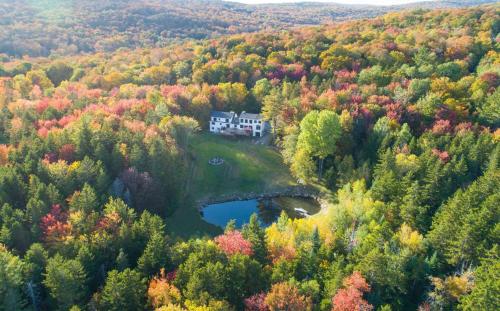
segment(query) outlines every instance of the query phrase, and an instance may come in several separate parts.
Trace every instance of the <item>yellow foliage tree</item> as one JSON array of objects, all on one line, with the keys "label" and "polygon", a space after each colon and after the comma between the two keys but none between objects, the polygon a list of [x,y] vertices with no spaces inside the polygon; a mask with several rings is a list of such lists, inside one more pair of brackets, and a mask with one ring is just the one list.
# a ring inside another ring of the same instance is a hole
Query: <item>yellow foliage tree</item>
[{"label": "yellow foliage tree", "polygon": [[414,230],[408,225],[405,222],[401,227],[398,233],[398,235],[400,243],[411,250],[416,252],[422,250],[423,246],[423,237],[418,231]]},{"label": "yellow foliage tree", "polygon": [[[181,302],[181,294],[179,290],[173,285],[169,283],[165,275],[164,269],[162,269],[159,277],[155,277],[150,281],[147,293],[150,302],[155,309],[164,308],[170,306],[174,306]],[[163,310],[169,310],[168,308],[166,309],[160,309]]]}]

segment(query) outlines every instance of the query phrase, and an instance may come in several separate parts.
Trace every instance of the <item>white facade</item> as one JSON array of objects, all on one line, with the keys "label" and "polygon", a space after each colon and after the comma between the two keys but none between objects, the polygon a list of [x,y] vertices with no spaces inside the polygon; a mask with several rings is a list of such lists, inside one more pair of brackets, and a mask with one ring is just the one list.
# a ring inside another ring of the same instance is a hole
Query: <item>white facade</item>
[{"label": "white facade", "polygon": [[254,137],[262,137],[265,129],[265,123],[260,114],[251,114],[244,111],[238,116],[235,112],[212,111],[209,124],[209,131],[215,133],[220,133],[225,131],[240,135],[250,135]]},{"label": "white facade", "polygon": [[256,137],[260,137],[263,136],[264,128],[264,121],[263,121],[261,116],[256,114],[249,114],[243,111],[239,117],[239,128],[245,130],[251,130],[252,134],[252,136]]},{"label": "white facade", "polygon": [[231,123],[227,120],[229,119],[225,118],[211,117],[210,128],[210,132],[219,133],[223,130],[226,129],[231,128]]}]

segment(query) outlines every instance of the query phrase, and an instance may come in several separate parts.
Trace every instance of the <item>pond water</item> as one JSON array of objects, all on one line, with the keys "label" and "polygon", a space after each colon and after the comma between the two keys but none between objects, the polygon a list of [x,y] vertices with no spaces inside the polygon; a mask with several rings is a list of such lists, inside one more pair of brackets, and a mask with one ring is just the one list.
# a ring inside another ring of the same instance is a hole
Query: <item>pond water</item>
[{"label": "pond water", "polygon": [[208,205],[202,209],[201,213],[204,220],[210,223],[218,226],[224,228],[229,221],[233,219],[235,220],[237,228],[241,228],[244,224],[248,223],[252,214],[256,213],[263,227],[267,227],[277,220],[281,213],[281,211],[285,211],[290,218],[303,218],[316,213],[320,211],[320,206],[316,200],[309,198],[278,197],[270,199],[256,199],[232,201]]}]

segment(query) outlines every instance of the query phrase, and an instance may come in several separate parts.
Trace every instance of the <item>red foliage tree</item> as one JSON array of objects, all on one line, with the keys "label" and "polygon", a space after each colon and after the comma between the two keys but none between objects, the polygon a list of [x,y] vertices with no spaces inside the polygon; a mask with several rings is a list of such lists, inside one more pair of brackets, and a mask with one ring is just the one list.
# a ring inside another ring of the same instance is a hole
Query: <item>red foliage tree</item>
[{"label": "red foliage tree", "polygon": [[65,238],[69,234],[71,230],[71,226],[67,221],[68,217],[68,213],[62,210],[61,205],[55,203],[52,207],[50,212],[42,218],[40,223],[40,227],[44,235],[44,240],[47,242],[52,242],[59,241]]},{"label": "red foliage tree", "polygon": [[39,137],[46,138],[48,136],[48,132],[49,132],[47,128],[43,127],[39,129],[38,129],[37,133]]},{"label": "red foliage tree", "polygon": [[218,246],[227,256],[231,256],[238,253],[242,254],[249,255],[249,256],[253,254],[252,245],[248,240],[246,240],[240,232],[236,230],[233,230],[226,233],[215,238],[215,241]]},{"label": "red foliage tree", "polygon": [[42,114],[49,106],[49,102],[48,98],[44,98],[44,99],[38,101],[35,106],[35,109],[38,114]]},{"label": "red foliage tree", "polygon": [[43,161],[48,164],[57,162],[58,159],[57,154],[53,153],[54,152],[50,152],[46,154],[45,153]]},{"label": "red foliage tree", "polygon": [[434,124],[432,130],[433,133],[435,134],[442,135],[451,132],[452,128],[449,120],[437,120]]},{"label": "red foliage tree", "polygon": [[373,306],[363,299],[363,294],[370,291],[370,286],[359,272],[355,271],[352,275],[344,279],[343,283],[345,288],[339,290],[333,298],[332,301],[333,306],[331,311],[368,311],[373,309]]},{"label": "red foliage tree", "polygon": [[488,73],[484,73],[480,78],[482,78],[480,79],[487,83],[488,87],[488,92],[494,92],[496,88],[500,85],[500,79],[498,74],[494,72],[486,72]]},{"label": "red foliage tree", "polygon": [[70,144],[64,144],[59,150],[59,159],[67,161],[69,163],[74,161],[76,149],[74,145]]},{"label": "red foliage tree", "polygon": [[341,69],[343,70],[335,71],[335,73],[336,81],[339,83],[349,83],[354,82],[357,75],[358,74],[354,71],[349,71],[345,69]]},{"label": "red foliage tree", "polygon": [[437,156],[443,163],[445,163],[449,161],[450,157],[449,153],[446,151],[441,151],[435,148],[432,150],[433,155]]},{"label": "red foliage tree", "polygon": [[286,73],[286,74],[289,78],[297,81],[301,79],[302,77],[306,75],[306,71],[304,70],[304,66],[301,64],[291,64],[286,67],[287,72]]},{"label": "red foliage tree", "polygon": [[266,294],[262,292],[254,295],[244,300],[245,308],[246,311],[268,311],[269,309],[265,301],[266,297]]}]

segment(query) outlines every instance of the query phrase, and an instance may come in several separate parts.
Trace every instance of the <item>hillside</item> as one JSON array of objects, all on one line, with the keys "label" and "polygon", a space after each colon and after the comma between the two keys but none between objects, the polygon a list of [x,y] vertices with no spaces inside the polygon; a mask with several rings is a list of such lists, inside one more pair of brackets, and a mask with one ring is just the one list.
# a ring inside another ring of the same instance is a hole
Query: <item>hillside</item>
[{"label": "hillside", "polygon": [[[0,65],[0,310],[153,310],[157,311],[312,310],[498,310],[500,305],[498,232],[500,215],[500,8],[499,4],[468,8],[392,12],[373,18],[283,30],[275,29],[219,37],[208,40],[189,40],[159,48],[139,48],[75,55],[12,59]],[[284,214],[266,228],[254,216],[241,229],[228,222],[224,231],[202,220],[197,201],[209,198],[225,200],[226,195],[259,193],[299,182],[333,195],[322,197],[322,211],[308,218],[292,219]],[[212,110],[259,113],[272,125],[271,146],[252,143],[250,139],[228,140],[207,131]],[[224,164],[213,168],[207,162],[214,157],[224,157]],[[70,19],[69,13],[60,10],[52,19]]]},{"label": "hillside", "polygon": [[[249,138],[244,138],[237,140],[206,133],[200,133],[191,139],[189,152],[193,157],[190,167],[190,171],[187,177],[187,190],[190,194],[190,201],[182,208],[176,210],[167,220],[167,225],[172,233],[186,237],[195,234],[220,233],[220,228],[215,228],[202,220],[198,210],[200,202],[214,200],[220,200],[226,197],[233,197],[277,191],[283,190],[296,185],[296,181],[291,175],[287,167],[282,161],[279,152],[267,146],[257,144]],[[211,166],[206,163],[215,156],[224,158],[224,164],[220,166]]]},{"label": "hillside", "polygon": [[33,1],[29,0],[0,0],[0,53],[20,57],[26,55],[36,56],[63,55],[101,51],[109,52],[123,47],[128,48],[163,46],[179,40],[212,38],[220,35],[259,31],[265,29],[285,29],[296,26],[313,25],[349,19],[372,17],[396,10],[416,8],[460,7],[495,2],[486,0],[464,1],[436,1],[395,7],[358,6],[322,3],[300,3],[276,5],[246,5],[238,3],[207,0],[141,0],[137,1],[123,0],[84,1],[48,0]]}]

